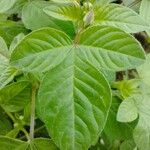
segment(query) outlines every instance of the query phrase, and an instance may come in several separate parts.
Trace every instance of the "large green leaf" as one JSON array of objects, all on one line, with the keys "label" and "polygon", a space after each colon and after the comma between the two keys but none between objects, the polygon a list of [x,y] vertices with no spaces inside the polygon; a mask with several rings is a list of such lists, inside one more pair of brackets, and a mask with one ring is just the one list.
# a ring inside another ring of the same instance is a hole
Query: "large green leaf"
[{"label": "large green leaf", "polygon": [[60,149],[73,150],[86,150],[93,144],[95,144],[100,134],[104,127],[111,102],[111,97],[110,90],[108,84],[102,74],[96,69],[78,55],[75,54],[75,51],[70,51],[65,59],[57,66],[47,73],[41,84],[38,95],[37,110],[40,117],[44,122],[48,130],[50,135]]},{"label": "large green leaf", "polygon": [[63,21],[50,17],[44,13],[43,9],[47,6],[51,5],[51,3],[50,2],[40,1],[34,1],[27,3],[24,7],[22,11],[22,20],[27,29],[35,30],[38,29],[42,27],[50,27],[62,30],[68,34],[68,35],[73,36],[74,34],[74,27],[72,23],[70,22]]},{"label": "large green leaf", "polygon": [[77,44],[75,43],[66,35],[63,32],[49,28],[46,28],[39,30],[33,32],[24,38],[16,47],[12,54],[11,60],[12,64],[18,68],[28,72],[44,72],[54,67],[60,63],[73,52],[77,55],[79,55],[80,59],[87,61],[91,64],[98,68],[107,70],[118,71],[126,69],[133,68],[144,62],[145,57],[144,52],[142,48],[136,40],[131,36],[120,30],[116,28],[105,26],[95,26],[88,29],[81,33],[80,38]]},{"label": "large green leaf", "polygon": [[147,25],[143,18],[141,17],[132,10],[126,7],[119,5],[114,4],[110,4],[108,5],[96,6],[95,9],[95,22],[99,24],[113,26],[121,29],[127,32],[132,33],[143,31],[144,31],[149,28],[148,23]]},{"label": "large green leaf", "polygon": [[20,110],[24,108],[26,104],[30,101],[30,87],[28,82],[26,81],[19,81],[21,82],[13,83],[5,87],[0,90],[0,105],[6,110],[10,112],[15,112]]},{"label": "large green leaf", "polygon": [[[150,0],[142,0],[140,8],[140,14],[145,20],[149,26],[150,28]],[[150,37],[150,29],[148,31],[147,29],[147,33],[149,34]]]},{"label": "large green leaf", "polygon": [[14,4],[15,4],[16,0],[0,0],[0,13],[3,13],[10,9]]}]

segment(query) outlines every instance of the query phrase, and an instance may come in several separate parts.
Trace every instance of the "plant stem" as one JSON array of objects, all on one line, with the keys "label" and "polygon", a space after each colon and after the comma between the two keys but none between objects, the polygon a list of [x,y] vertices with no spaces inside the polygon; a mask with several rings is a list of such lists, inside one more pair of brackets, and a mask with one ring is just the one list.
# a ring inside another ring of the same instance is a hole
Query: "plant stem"
[{"label": "plant stem", "polygon": [[34,123],[35,119],[35,104],[36,92],[36,88],[37,90],[36,86],[33,85],[32,87],[32,91],[31,104],[31,112],[30,125],[30,139],[31,141],[34,137],[34,127],[35,121]]},{"label": "plant stem", "polygon": [[9,112],[7,111],[1,106],[1,107],[5,112],[7,115],[13,122],[14,124],[16,121],[16,120],[13,115]]},{"label": "plant stem", "polygon": [[21,129],[23,133],[24,133],[26,138],[27,138],[28,141],[30,141],[30,138],[28,132],[23,128]]},{"label": "plant stem", "polygon": [[[46,126],[44,125],[34,130],[34,134],[38,132],[44,128]],[[19,138],[21,140],[25,138],[27,136],[24,135]]]}]

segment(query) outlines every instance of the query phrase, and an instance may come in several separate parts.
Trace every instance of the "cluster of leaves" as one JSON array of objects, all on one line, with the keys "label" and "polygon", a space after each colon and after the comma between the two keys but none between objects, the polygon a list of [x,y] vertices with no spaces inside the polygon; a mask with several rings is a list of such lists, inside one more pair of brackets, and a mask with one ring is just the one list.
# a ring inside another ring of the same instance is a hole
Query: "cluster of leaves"
[{"label": "cluster of leaves", "polygon": [[[147,43],[149,42],[150,32],[150,0],[123,0],[120,5],[114,0],[51,0],[47,1],[43,0],[0,0],[0,149],[3,150],[38,150],[89,150],[149,150],[150,148],[150,87],[150,54],[145,53],[140,43],[134,37],[134,33],[143,32],[146,36]],[[123,79],[117,78],[118,71],[123,74]]]}]

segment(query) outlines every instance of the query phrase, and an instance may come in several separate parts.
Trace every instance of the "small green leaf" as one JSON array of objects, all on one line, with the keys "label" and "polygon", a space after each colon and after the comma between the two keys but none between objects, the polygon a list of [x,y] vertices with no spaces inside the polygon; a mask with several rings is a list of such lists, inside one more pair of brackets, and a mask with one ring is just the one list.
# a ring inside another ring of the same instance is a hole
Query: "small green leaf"
[{"label": "small green leaf", "polygon": [[18,70],[8,65],[7,65],[4,70],[0,73],[0,89],[2,89],[4,87],[13,80],[16,75],[17,75],[18,71]]},{"label": "small green leaf", "polygon": [[9,50],[11,54],[12,52],[15,48],[25,36],[23,33],[20,33],[15,37],[14,38],[10,45]]},{"label": "small green leaf", "polygon": [[[138,123],[136,126],[133,132],[133,134],[134,140],[137,146],[140,150],[149,150],[150,144],[149,138],[150,136],[150,126],[149,122],[150,118],[150,98],[149,100],[150,95],[149,93],[145,94],[146,93],[141,93],[134,95],[126,100],[124,100],[119,109],[119,113],[120,113],[118,120],[122,122],[133,121],[138,115],[139,117]],[[126,103],[124,108],[124,103]]]},{"label": "small green leaf", "polygon": [[126,99],[121,103],[121,105],[119,107],[117,115],[117,120],[121,122],[130,122],[135,120],[138,116],[138,110],[136,105],[136,101],[132,96],[130,99],[130,97]]},{"label": "small green leaf", "polygon": [[150,29],[150,28],[146,22],[136,13],[132,10],[126,7],[119,5],[114,4],[110,4],[108,5],[96,6],[95,9],[95,22],[102,25],[107,25],[116,27],[121,29],[129,33],[133,33],[137,32],[144,31],[147,29]]},{"label": "small green leaf", "polygon": [[136,147],[136,146],[134,142],[134,140],[128,140],[124,141],[122,144],[121,142],[120,150],[137,150],[135,149]]},{"label": "small green leaf", "polygon": [[7,86],[0,90],[0,105],[6,110],[10,112],[15,112],[20,110],[24,108],[26,104],[30,101],[30,87],[28,82],[26,81],[19,81],[21,82],[13,83]]},{"label": "small green leaf", "polygon": [[61,4],[60,6],[58,5],[52,5],[45,8],[44,7],[44,12],[50,16],[51,16],[58,19],[64,20],[68,21],[66,20],[73,21],[78,21],[82,20],[83,16],[83,11],[80,6],[81,5],[76,5],[73,3],[69,4],[71,3],[67,4],[63,4],[65,5]]},{"label": "small green leaf", "polygon": [[12,123],[11,122],[6,115],[2,109],[0,107],[0,135],[6,135],[11,129],[12,131]]},{"label": "small green leaf", "polygon": [[106,135],[110,142],[112,142],[116,140],[122,141],[125,140],[132,138],[132,133],[135,125],[130,123],[122,123],[117,121],[116,118],[118,109],[121,102],[121,100],[116,97],[113,97],[112,99],[112,103],[108,117],[104,130],[104,134]]},{"label": "small green leaf", "polygon": [[0,36],[3,37],[4,40],[6,41],[7,45],[11,45],[10,44],[14,38],[16,36],[20,33],[22,32],[26,34],[27,32],[27,31],[22,24],[18,23],[19,22],[7,21],[3,21],[5,22],[0,22]]}]

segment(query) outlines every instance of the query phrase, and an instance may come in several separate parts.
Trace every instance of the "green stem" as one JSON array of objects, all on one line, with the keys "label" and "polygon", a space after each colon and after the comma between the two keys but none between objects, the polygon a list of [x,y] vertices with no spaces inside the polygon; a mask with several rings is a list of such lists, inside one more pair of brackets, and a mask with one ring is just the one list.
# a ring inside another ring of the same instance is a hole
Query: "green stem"
[{"label": "green stem", "polygon": [[31,111],[30,124],[30,139],[31,141],[34,137],[34,127],[35,121],[34,123],[35,119],[35,104],[36,92],[36,88],[37,90],[36,86],[33,85],[32,87],[32,91],[31,104]]},{"label": "green stem", "polygon": [[20,130],[25,134],[25,138],[26,137],[29,142],[30,140],[30,138],[28,132],[23,128]]},{"label": "green stem", "polygon": [[16,121],[16,120],[13,115],[9,112],[7,111],[1,106],[1,107],[5,112],[7,115],[13,122],[14,124]]},{"label": "green stem", "polygon": [[[44,128],[45,128],[45,125],[42,126],[34,130],[34,134],[37,133]],[[24,135],[19,138],[20,140],[25,139],[26,136]]]}]

